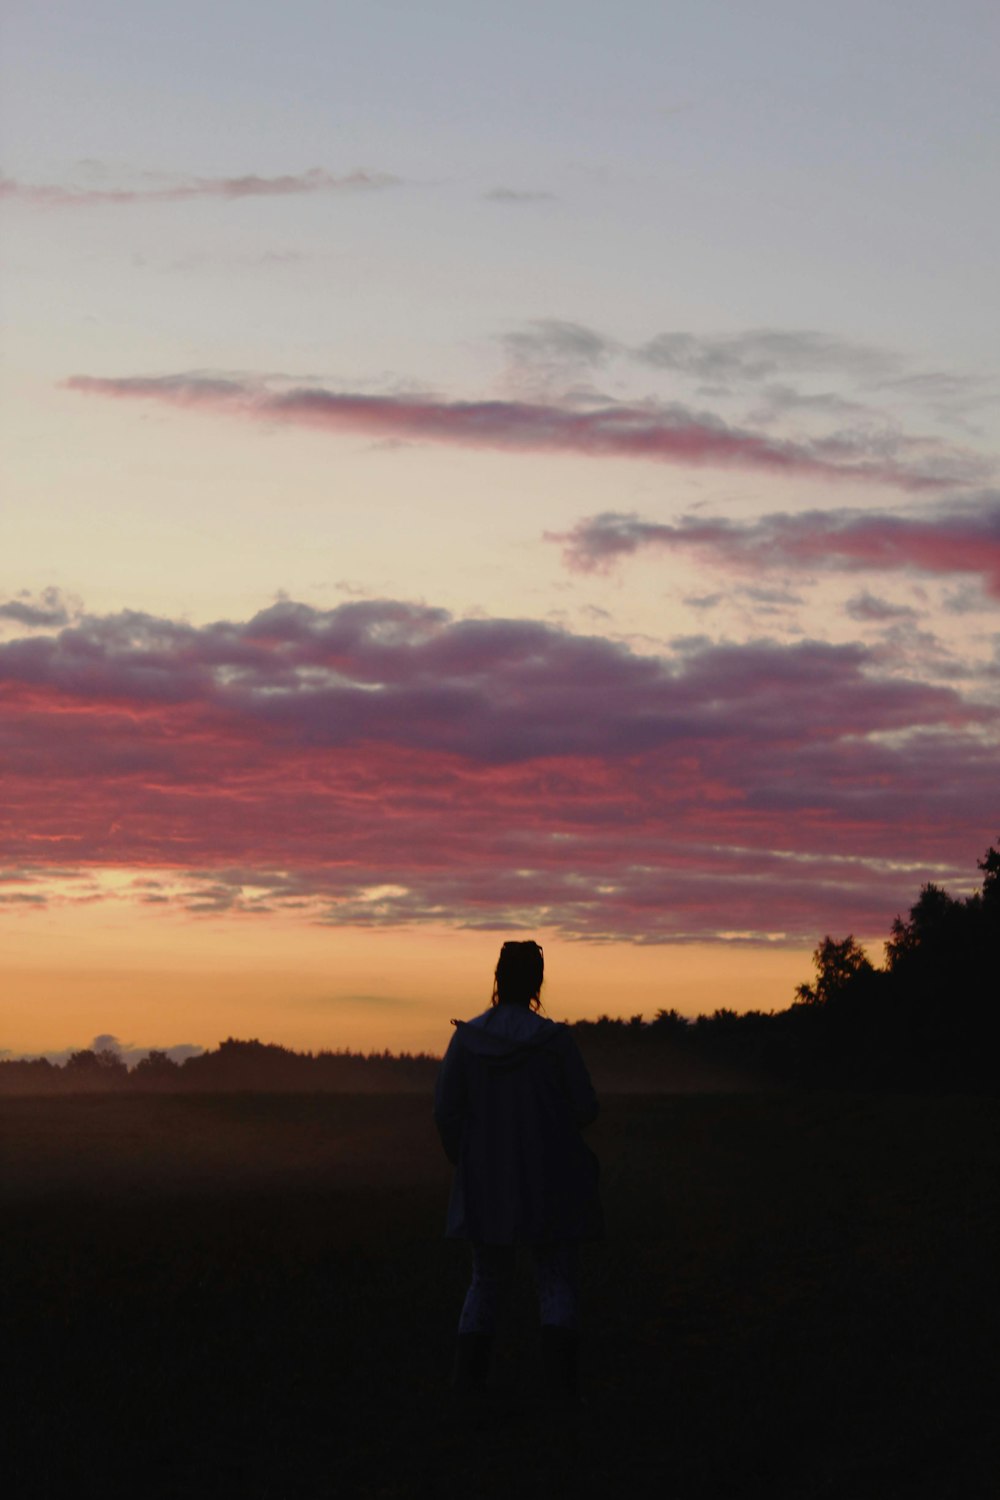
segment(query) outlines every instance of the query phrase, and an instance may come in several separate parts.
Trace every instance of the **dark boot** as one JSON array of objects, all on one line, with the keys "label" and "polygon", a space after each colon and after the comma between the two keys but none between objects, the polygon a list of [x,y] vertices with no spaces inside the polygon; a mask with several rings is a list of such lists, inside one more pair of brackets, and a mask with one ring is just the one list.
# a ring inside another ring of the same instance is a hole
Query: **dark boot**
[{"label": "dark boot", "polygon": [[547,1387],[555,1399],[570,1408],[579,1404],[579,1334],[577,1330],[557,1325],[542,1325],[541,1334],[542,1367]]},{"label": "dark boot", "polygon": [[484,1390],[491,1360],[494,1339],[492,1334],[470,1332],[457,1334],[455,1360],[452,1378],[452,1385],[458,1395],[467,1395]]}]

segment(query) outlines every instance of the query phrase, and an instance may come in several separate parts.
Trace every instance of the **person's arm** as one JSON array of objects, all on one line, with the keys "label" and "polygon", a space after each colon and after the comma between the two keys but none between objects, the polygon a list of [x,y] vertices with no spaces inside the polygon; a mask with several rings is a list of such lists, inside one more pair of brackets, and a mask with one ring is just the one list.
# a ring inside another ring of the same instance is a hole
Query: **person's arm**
[{"label": "person's arm", "polygon": [[466,1089],[464,1052],[456,1029],[439,1070],[435,1089],[434,1118],[446,1156],[454,1165],[459,1162],[462,1128],[465,1112]]},{"label": "person's arm", "polygon": [[592,1082],[576,1041],[567,1029],[563,1055],[564,1075],[570,1106],[577,1125],[581,1129],[592,1123],[598,1116],[599,1104]]}]

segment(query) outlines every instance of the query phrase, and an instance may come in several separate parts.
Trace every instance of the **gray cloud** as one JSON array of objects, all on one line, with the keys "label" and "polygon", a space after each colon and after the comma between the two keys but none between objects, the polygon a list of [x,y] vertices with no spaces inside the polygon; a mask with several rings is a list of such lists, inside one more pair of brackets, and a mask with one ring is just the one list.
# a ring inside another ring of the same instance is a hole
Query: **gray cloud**
[{"label": "gray cloud", "polygon": [[904,620],[913,620],[917,618],[917,611],[907,606],[895,604],[865,590],[850,598],[845,607],[849,616],[858,621],[868,623],[881,623]]},{"label": "gray cloud", "polygon": [[768,380],[774,382],[765,392],[772,406],[800,407],[825,405],[842,412],[866,410],[835,393],[805,394],[780,381],[782,376],[819,373],[868,381],[879,379],[886,384],[902,369],[903,360],[890,351],[810,330],[757,329],[729,335],[704,335],[679,330],[662,332],[640,344],[631,345],[583,324],[557,319],[535,319],[520,330],[503,336],[503,344],[514,358],[542,362],[573,357],[585,366],[602,363],[612,356],[624,356],[647,366],[680,374],[724,391],[735,385],[757,385]]},{"label": "gray cloud", "polygon": [[77,611],[79,602],[67,598],[60,590],[54,587],[47,587],[36,595],[24,589],[12,599],[0,603],[0,620],[5,619],[27,627],[47,628],[63,626],[69,623]]},{"label": "gray cloud", "polygon": [[849,399],[834,391],[804,392],[787,384],[770,384],[762,387],[759,393],[760,403],[750,414],[750,419],[762,423],[786,414],[830,416],[839,419],[848,419],[858,423],[886,427],[886,417],[861,402]]},{"label": "gray cloud", "polygon": [[843,424],[848,442],[895,450],[930,445],[931,439],[906,437],[887,399],[902,398],[908,406],[921,405],[934,420],[973,436],[979,435],[970,418],[979,408],[995,403],[998,387],[995,377],[911,369],[912,362],[894,351],[812,330],[759,329],[715,336],[680,330],[667,330],[637,344],[614,338],[586,324],[557,319],[537,319],[500,338],[507,360],[509,382],[556,391],[601,370],[620,381],[623,365],[655,371],[690,383],[701,400],[740,402],[746,423],[763,428],[784,420]]},{"label": "gray cloud", "polygon": [[702,335],[678,331],[660,333],[635,350],[636,356],[647,364],[713,382],[755,383],[785,373],[836,372],[856,378],[886,377],[899,369],[901,361],[889,351],[810,330],[756,329],[733,335]]}]

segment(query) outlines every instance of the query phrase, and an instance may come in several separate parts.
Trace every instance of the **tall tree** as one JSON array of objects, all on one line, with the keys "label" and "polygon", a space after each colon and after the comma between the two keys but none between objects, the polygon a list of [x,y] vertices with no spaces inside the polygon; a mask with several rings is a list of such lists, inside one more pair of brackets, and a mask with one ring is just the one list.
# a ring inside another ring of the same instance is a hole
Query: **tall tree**
[{"label": "tall tree", "polygon": [[851,934],[839,942],[827,934],[814,951],[813,956],[816,973],[815,984],[800,984],[795,991],[800,1004],[824,1005],[844,992],[862,976],[869,976],[875,971],[863,948]]}]

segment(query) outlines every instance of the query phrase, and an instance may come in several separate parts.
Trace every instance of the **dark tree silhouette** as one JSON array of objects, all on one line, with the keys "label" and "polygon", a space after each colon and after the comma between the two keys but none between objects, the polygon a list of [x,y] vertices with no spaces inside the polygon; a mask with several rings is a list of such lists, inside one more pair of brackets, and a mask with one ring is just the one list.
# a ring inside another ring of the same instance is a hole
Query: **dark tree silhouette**
[{"label": "dark tree silhouette", "polygon": [[145,1057],[139,1060],[132,1072],[132,1078],[138,1086],[168,1087],[176,1086],[180,1073],[180,1067],[165,1051],[153,1049]]},{"label": "dark tree silhouette", "polygon": [[947,948],[959,949],[968,911],[967,903],[951,896],[936,884],[928,883],[922,889],[919,897],[910,910],[906,921],[897,915],[892,924],[891,935],[886,944],[887,966],[890,972],[906,969],[917,958],[923,958]]},{"label": "dark tree silhouette", "polygon": [[862,946],[850,935],[838,942],[828,934],[814,951],[813,956],[817,977],[813,985],[804,983],[797,986],[796,993],[799,1004],[824,1005],[839,996],[862,976],[869,976],[875,971]]},{"label": "dark tree silhouette", "polygon": [[125,1084],[129,1077],[127,1066],[118,1052],[111,1048],[102,1048],[98,1050],[86,1049],[71,1053],[66,1062],[64,1071],[68,1088],[83,1090],[116,1088]]},{"label": "dark tree silhouette", "polygon": [[1000,913],[995,910],[1000,904],[1000,849],[991,846],[982,860],[977,862],[978,868],[983,872],[984,877],[981,896],[984,906],[988,906],[994,914],[994,920]]}]

